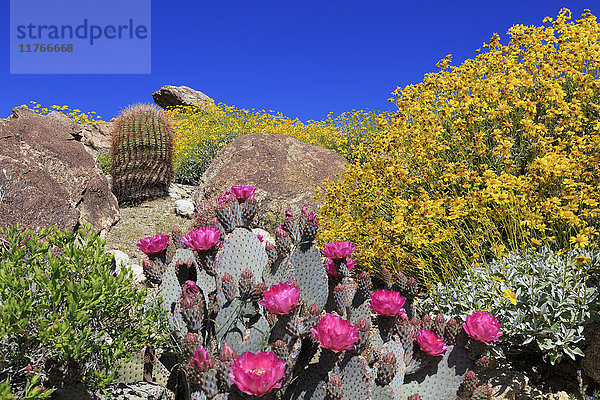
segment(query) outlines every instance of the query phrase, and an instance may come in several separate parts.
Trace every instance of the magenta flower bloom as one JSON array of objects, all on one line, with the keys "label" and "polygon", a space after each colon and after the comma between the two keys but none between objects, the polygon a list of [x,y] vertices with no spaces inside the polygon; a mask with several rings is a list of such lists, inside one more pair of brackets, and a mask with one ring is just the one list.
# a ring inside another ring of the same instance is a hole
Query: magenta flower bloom
[{"label": "magenta flower bloom", "polygon": [[161,252],[166,249],[168,244],[169,236],[162,234],[158,234],[151,237],[142,238],[137,245],[141,251],[148,255],[155,255]]},{"label": "magenta flower bloom", "polygon": [[271,313],[279,315],[289,315],[299,303],[300,290],[293,282],[289,281],[284,283],[280,283],[276,285],[272,285],[269,290],[263,292],[264,300],[259,301],[258,304],[262,305]]},{"label": "magenta flower bloom", "polygon": [[255,187],[250,185],[237,185],[231,187],[231,192],[235,195],[238,200],[243,202],[244,201],[253,195],[255,191]]},{"label": "magenta flower bloom", "polygon": [[[335,276],[339,276],[340,275],[336,268],[335,263],[333,260],[328,260],[326,267],[326,272],[331,275]],[[355,265],[355,261],[351,258],[349,256],[346,260],[346,261],[348,272],[351,272]]]},{"label": "magenta flower bloom", "polygon": [[320,343],[322,347],[330,350],[336,352],[353,349],[354,347],[354,343],[359,339],[358,334],[358,328],[350,324],[350,322],[332,314],[326,314],[312,330],[311,328],[311,332]]},{"label": "magenta flower bloom", "polygon": [[497,319],[488,312],[474,311],[472,314],[466,317],[466,321],[463,325],[463,327],[468,336],[475,340],[489,345],[492,342],[499,341],[499,336],[502,336],[501,326]]},{"label": "magenta flower bloom", "polygon": [[194,368],[200,372],[205,372],[209,370],[213,365],[213,361],[210,355],[204,347],[200,346],[200,348],[195,350],[191,359],[191,363]]},{"label": "magenta flower bloom", "polygon": [[422,350],[426,353],[432,356],[440,356],[444,354],[447,348],[447,346],[445,342],[433,332],[429,330],[419,330],[417,334],[416,340]]},{"label": "magenta flower bloom", "polygon": [[370,293],[371,301],[369,307],[379,315],[386,316],[394,316],[400,314],[404,311],[403,307],[406,301],[406,298],[396,291],[383,289],[376,291]]},{"label": "magenta flower bloom", "polygon": [[235,359],[230,369],[229,379],[244,393],[260,397],[268,393],[274,388],[281,388],[281,380],[284,376],[285,370],[285,362],[277,357],[273,352],[266,351],[255,353],[245,352]]},{"label": "magenta flower bloom", "polygon": [[189,234],[182,237],[182,241],[189,247],[195,250],[200,251],[205,251],[214,248],[219,240],[220,236],[220,231],[212,226],[204,226],[190,232]]},{"label": "magenta flower bloom", "polygon": [[328,243],[324,245],[323,254],[327,257],[334,259],[341,259],[346,257],[352,253],[355,249],[355,245],[349,241],[338,241],[334,242]]}]

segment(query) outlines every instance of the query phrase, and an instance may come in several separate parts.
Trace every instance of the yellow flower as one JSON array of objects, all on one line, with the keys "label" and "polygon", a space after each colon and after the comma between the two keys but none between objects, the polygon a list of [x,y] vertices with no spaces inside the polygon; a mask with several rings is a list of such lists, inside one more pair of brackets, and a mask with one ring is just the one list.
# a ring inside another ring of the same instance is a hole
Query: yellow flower
[{"label": "yellow flower", "polygon": [[570,238],[571,245],[572,244],[573,244],[575,248],[582,248],[589,244],[589,240],[587,236],[583,234],[578,234],[577,236],[573,237]]},{"label": "yellow flower", "polygon": [[574,260],[578,266],[580,266],[586,263],[591,260],[591,259],[592,258],[581,255],[576,257],[575,256]]},{"label": "yellow flower", "polygon": [[505,280],[502,277],[498,276],[492,276],[491,279],[495,281],[502,282]]},{"label": "yellow flower", "polygon": [[512,291],[509,289],[507,289],[504,293],[504,297],[508,298],[510,302],[514,305],[518,304],[517,303],[516,298],[516,293]]}]

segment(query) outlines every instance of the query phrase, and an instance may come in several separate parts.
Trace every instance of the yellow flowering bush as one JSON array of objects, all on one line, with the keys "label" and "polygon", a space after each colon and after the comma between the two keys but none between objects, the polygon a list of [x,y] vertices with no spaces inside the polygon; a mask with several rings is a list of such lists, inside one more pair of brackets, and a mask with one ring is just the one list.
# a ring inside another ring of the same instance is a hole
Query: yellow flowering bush
[{"label": "yellow flowering bush", "polygon": [[166,110],[175,133],[174,155],[176,167],[176,180],[182,183],[197,184],[201,176],[220,149],[236,137],[246,133],[259,132],[280,133],[294,136],[304,142],[323,146],[344,156],[351,162],[359,161],[357,150],[360,144],[369,140],[371,132],[380,130],[387,120],[384,114],[378,115],[372,112],[358,111],[347,112],[335,118],[330,115],[322,121],[309,121],[305,123],[271,111],[240,110],[224,104],[216,105],[212,103],[195,106],[181,106]]},{"label": "yellow flowering bush", "polygon": [[99,115],[92,111],[88,113],[85,113],[78,109],[71,109],[66,105],[60,106],[56,105],[52,105],[50,108],[44,107],[34,101],[30,101],[30,106],[26,104],[21,105],[31,109],[37,113],[43,115],[49,114],[49,113],[54,111],[62,113],[66,115],[70,118],[75,122],[80,123],[100,123],[104,122]]},{"label": "yellow flowering bush", "polygon": [[572,22],[570,10],[563,9],[555,20],[547,16],[542,27],[517,25],[509,29],[510,43],[503,46],[496,34],[478,55],[459,66],[450,66],[451,55],[438,62],[439,72],[426,74],[423,81],[393,92],[398,109],[389,127],[376,133],[368,145],[358,146],[365,162],[351,166],[335,184],[328,185],[320,215],[320,242],[350,240],[357,244],[356,255],[361,266],[374,273],[385,267],[394,272],[402,270],[427,282],[438,280],[463,268],[530,246],[548,246],[552,248],[583,247],[595,240],[594,222],[600,214],[600,78],[600,27],[588,10],[579,20]]}]

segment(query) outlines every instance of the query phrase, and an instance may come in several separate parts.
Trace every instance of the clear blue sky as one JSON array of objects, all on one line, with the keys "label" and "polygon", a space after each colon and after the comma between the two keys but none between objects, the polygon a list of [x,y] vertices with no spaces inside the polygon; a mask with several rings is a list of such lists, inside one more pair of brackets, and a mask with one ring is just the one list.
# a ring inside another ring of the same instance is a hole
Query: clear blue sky
[{"label": "clear blue sky", "polygon": [[[9,116],[13,107],[34,100],[44,105],[63,104],[86,111],[95,111],[108,120],[130,103],[152,102],[151,93],[167,84],[188,86],[201,91],[219,102],[240,108],[276,110],[291,118],[321,120],[331,111],[336,115],[354,109],[395,110],[395,106],[387,101],[395,87],[421,82],[425,73],[435,71],[436,62],[451,52],[455,65],[475,56],[475,51],[497,31],[506,43],[506,31],[514,24],[541,25],[545,16],[555,17],[562,6],[570,9],[577,20],[585,7],[600,17],[599,1],[512,0],[442,1],[362,1],[346,0],[292,1],[288,0],[260,1],[152,0],[152,56],[151,75],[13,75],[9,74],[9,29],[2,29],[0,36],[5,50],[2,54],[2,95],[0,101],[0,117]],[[9,0],[2,0],[4,8],[2,26],[9,25]]]}]

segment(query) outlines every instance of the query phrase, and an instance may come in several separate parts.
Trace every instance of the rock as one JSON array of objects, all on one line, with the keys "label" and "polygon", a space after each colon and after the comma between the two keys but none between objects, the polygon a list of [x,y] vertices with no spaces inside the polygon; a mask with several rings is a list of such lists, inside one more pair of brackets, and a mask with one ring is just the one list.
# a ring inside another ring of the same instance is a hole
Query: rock
[{"label": "rock", "polygon": [[99,152],[106,152],[110,151],[111,145],[111,136],[112,126],[115,120],[115,118],[108,122],[96,123],[75,123],[62,113],[54,111],[47,115],[53,118],[70,122],[75,124],[75,131],[71,133],[75,139],[83,144],[88,152],[90,152],[96,159]]},{"label": "rock", "polygon": [[110,385],[104,389],[105,393],[109,393],[111,396],[102,395],[98,392],[96,392],[97,398],[101,400],[112,398],[114,399],[129,400],[153,400],[161,398],[166,389],[157,383],[140,381],[140,382],[123,383]]},{"label": "rock", "polygon": [[332,182],[337,179],[336,175],[344,172],[348,164],[344,157],[323,147],[302,142],[292,136],[281,134],[251,133],[239,136],[223,148],[213,160],[203,175],[194,199],[197,204],[208,201],[213,202],[233,185],[252,185],[256,187],[255,195],[261,206],[260,226],[264,226],[271,230],[283,220],[284,212],[288,208],[296,214],[300,212],[302,205],[306,204],[310,210],[317,210],[321,206],[313,197],[318,186],[322,186],[322,181],[327,177]]},{"label": "rock", "polygon": [[189,200],[184,200],[183,199],[175,201],[175,211],[177,215],[179,215],[190,218],[193,216],[194,210],[194,206],[193,202]]},{"label": "rock", "polygon": [[173,183],[169,187],[168,191],[170,197],[174,199],[191,198],[193,195],[195,190],[195,186],[186,185]]},{"label": "rock", "polygon": [[128,267],[130,268],[133,274],[133,280],[134,284],[141,284],[146,281],[146,277],[143,272],[143,268],[141,265],[137,264],[130,264]]},{"label": "rock", "polygon": [[584,373],[598,384],[600,384],[600,325],[596,324],[597,325],[591,325],[587,328],[585,333],[586,341],[586,347],[584,350],[584,356],[581,362],[581,368]]},{"label": "rock", "polygon": [[114,255],[114,261],[113,268],[112,272],[117,275],[121,272],[122,268],[127,268],[131,270],[133,275],[133,283],[137,285],[143,283],[146,279],[145,275],[144,275],[142,266],[135,264],[131,264],[129,256],[125,253],[119,250],[110,250],[106,252]]},{"label": "rock", "polygon": [[267,241],[274,245],[275,245],[275,241],[274,237],[271,236],[269,232],[260,228],[255,228],[251,230],[253,231],[252,232],[257,235],[261,235],[263,240],[262,241],[263,249],[265,246]]},{"label": "rock", "polygon": [[91,224],[93,231],[97,233],[109,228],[119,220],[119,207],[116,199],[110,190],[106,179],[92,157],[81,143],[74,139],[78,134],[80,126],[58,112],[44,117],[24,107],[14,108],[12,117],[0,120],[0,166],[6,171],[7,176],[0,175],[0,190],[3,194],[0,210],[0,226],[7,227],[17,225],[35,230],[45,227],[56,226],[63,229],[76,230],[85,222]]},{"label": "rock", "polygon": [[127,254],[119,250],[110,250],[106,252],[109,253],[113,255],[115,261],[114,266],[114,273],[118,275],[123,267],[124,267],[128,266],[130,262],[129,257]]},{"label": "rock", "polygon": [[155,103],[159,106],[164,109],[171,107],[183,105],[194,105],[201,104],[205,102],[211,102],[211,98],[199,91],[197,91],[186,86],[180,86],[164,85],[157,91],[152,94]]}]

